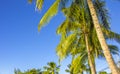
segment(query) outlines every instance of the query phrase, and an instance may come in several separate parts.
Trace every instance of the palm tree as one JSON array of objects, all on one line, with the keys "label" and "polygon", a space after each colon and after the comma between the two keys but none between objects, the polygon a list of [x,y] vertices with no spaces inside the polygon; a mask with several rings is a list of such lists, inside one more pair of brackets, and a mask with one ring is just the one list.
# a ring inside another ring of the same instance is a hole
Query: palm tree
[{"label": "palm tree", "polygon": [[45,72],[44,70],[43,74],[45,73],[52,74],[59,74],[59,67],[61,66],[57,66],[54,62],[49,62],[47,65],[49,66],[44,66]]},{"label": "palm tree", "polygon": [[[84,41],[84,39],[82,38],[78,41],[81,41],[78,43],[76,39],[78,36],[74,34],[70,35],[65,39],[62,41],[61,42],[58,46],[57,51],[58,54],[60,58],[64,58],[65,57],[70,53],[73,55],[80,55],[78,56],[73,60],[71,61],[74,61],[71,65],[73,69],[70,70],[73,70],[74,74],[78,74],[79,70],[81,70],[81,72],[85,70],[85,69],[88,71],[87,67],[86,69],[85,67],[86,61],[88,59],[87,56],[87,52],[84,50],[86,50],[85,43],[83,44],[84,43],[80,43]],[[89,52],[94,55],[89,55],[93,58],[90,59],[94,59],[96,57],[94,56],[99,57],[104,57],[103,54],[103,52],[102,52],[100,44],[97,43],[99,42],[98,39],[96,43],[96,39],[98,37],[94,37],[95,35],[93,37],[95,42],[94,44],[91,44],[94,46],[89,45],[94,49]],[[113,45],[109,45],[109,47],[111,51],[112,54],[115,54],[113,53],[117,54],[118,53],[118,49],[114,46]],[[65,32],[63,31],[65,30],[61,29],[62,32]],[[95,63],[96,62],[92,61],[95,66],[94,62]],[[113,33],[109,34],[112,35],[112,34]]]},{"label": "palm tree", "polygon": [[116,66],[111,54],[110,53],[108,46],[105,39],[101,28],[99,24],[99,22],[96,11],[95,10],[92,0],[87,0],[87,1],[90,11],[94,25],[97,35],[97,36],[99,40],[104,53],[106,59],[112,72],[112,74],[120,74],[119,70],[118,70],[117,66]]},{"label": "palm tree", "polygon": [[[78,32],[78,29],[82,30],[80,31],[82,32],[78,33],[79,35],[77,35],[77,37],[82,38],[79,36],[80,35],[83,34],[82,36],[83,38],[81,39],[86,41],[83,43],[85,43],[88,54],[88,58],[90,67],[92,72],[92,74],[95,74],[96,72],[95,67],[93,63],[91,58],[90,53],[89,42],[88,44],[89,40],[88,42],[88,35],[87,37],[89,30],[88,26],[91,24],[87,25],[88,24],[88,20],[86,23],[86,17],[87,15],[85,13],[86,11],[83,5],[83,3],[81,3],[81,8],[77,5],[73,3],[73,5],[71,5],[70,9],[69,7],[70,10],[67,15],[68,19],[72,20],[73,22],[75,20],[76,22],[76,20],[80,22],[78,22],[79,24],[77,28],[76,28]],[[71,43],[73,39],[70,41],[68,41],[70,45],[70,43]],[[74,13],[70,12],[70,11],[74,10]],[[62,33],[63,36],[65,33],[63,33],[63,30],[62,31],[63,35]],[[65,14],[67,11],[64,10]],[[66,24],[70,26],[68,23]],[[74,33],[73,36],[75,36]],[[74,25],[73,23],[72,25]],[[61,55],[63,55],[62,53]]]},{"label": "palm tree", "polygon": [[[84,37],[85,37],[86,45],[87,46],[88,58],[89,58],[89,60],[91,63],[90,64],[92,65],[91,69],[93,69],[92,73],[94,73],[95,74],[95,67],[94,67],[94,64],[91,64],[92,63],[91,57],[90,57],[91,56],[90,53],[91,52],[89,48],[89,46],[90,44],[88,44],[88,42],[90,43],[90,42],[94,42],[94,46],[93,46],[93,43],[91,44],[93,47],[92,47],[93,49],[98,49],[94,51],[98,51],[96,53],[97,55],[100,54],[99,49],[101,49],[101,47],[99,46],[100,45],[98,39],[97,38],[95,39],[95,37],[94,36],[96,36],[96,34],[94,33],[93,36],[92,36],[93,38],[92,39],[89,39],[89,41],[88,41],[88,37],[91,38],[91,33],[90,33],[90,36],[87,36],[87,33],[90,32],[92,29],[88,29],[88,27],[86,28],[86,30],[83,30],[83,33],[85,35]],[[75,36],[75,34],[69,36],[68,39],[66,39],[66,41],[65,40],[66,44],[63,44],[64,41],[61,41],[60,46],[59,46],[57,51],[59,51],[58,54],[62,58],[68,54],[68,52],[70,52],[71,47],[70,49],[68,49],[70,44],[71,45],[72,44],[73,47],[72,40],[74,44],[75,42],[73,40],[77,40],[73,38]],[[65,20],[65,22],[58,28],[61,29],[61,34],[63,35],[61,40],[63,40],[63,38],[65,38],[65,35],[67,35],[67,33],[66,32],[69,31],[69,28],[72,27],[72,30],[76,30],[80,25],[79,26],[77,26],[77,28],[75,26],[72,26],[72,25],[75,25],[75,23],[71,25],[71,23],[70,22],[68,22],[68,20]],[[107,34],[107,37],[110,37],[111,38],[110,35],[113,37],[117,38],[114,35],[117,35],[117,37],[120,37],[120,36],[110,31],[109,33],[109,30],[103,30],[105,32],[105,34]],[[74,16],[74,14],[76,14],[75,16],[78,16],[77,13],[75,13],[75,9],[74,9],[74,13],[72,15],[70,15],[70,12],[69,15],[67,17],[69,17],[70,19],[77,19],[75,17],[72,17],[72,16]],[[88,21],[86,21],[81,25],[83,29],[84,28],[84,23],[88,22]],[[97,40],[97,42],[94,42],[94,39]],[[64,10],[65,13],[67,13],[67,11]],[[81,13],[78,11],[78,9],[77,9],[77,12]],[[58,30],[58,33],[60,32],[60,30]],[[88,32],[85,31],[88,29]],[[81,21],[84,21],[85,19]],[[93,40],[93,41],[90,41],[90,40]],[[64,49],[64,51],[61,50]],[[93,30],[94,32],[96,31]],[[114,34],[113,36],[111,35]],[[74,6],[74,8],[76,7]],[[83,38],[82,40],[84,40]],[[64,46],[61,46],[64,45]],[[65,48],[62,48],[65,47]],[[103,28],[104,29],[104,27]],[[66,31],[66,30],[68,30]],[[110,33],[112,33],[110,34]],[[67,41],[67,40],[69,40]],[[68,43],[68,42],[70,42]],[[95,44],[97,44],[95,45]],[[62,52],[60,53],[60,52]],[[82,9],[81,9],[82,10]],[[71,17],[72,17],[72,18]],[[83,17],[84,18],[84,17]],[[80,20],[80,19],[79,19]],[[76,29],[75,28],[76,28]],[[79,34],[80,35],[80,34]],[[78,36],[77,37],[78,37]],[[90,41],[90,42],[89,41]],[[61,44],[62,44],[62,45]],[[91,47],[91,46],[90,46]],[[102,53],[102,52],[101,52]],[[94,54],[94,53],[93,54]]]},{"label": "palm tree", "polygon": [[[105,39],[103,35],[102,31],[99,25],[99,21],[98,21],[96,12],[95,11],[94,7],[92,3],[92,0],[87,0],[88,5],[91,13],[92,19],[93,17],[93,21],[96,31],[97,35],[101,45],[104,52],[104,54],[108,63],[109,64],[111,69],[112,69],[112,72],[118,74],[117,71],[118,71],[117,68],[118,67],[116,67],[111,55],[107,45],[105,41]],[[41,20],[39,24],[38,30],[40,30],[41,27],[47,22],[49,22],[49,19],[57,13],[59,4],[60,2],[60,0],[58,0],[55,1],[55,2],[46,13]],[[43,3],[42,1],[44,0],[37,0],[36,3],[36,7],[39,9],[41,9],[41,7]],[[63,1],[65,0],[61,0],[62,2]]]}]

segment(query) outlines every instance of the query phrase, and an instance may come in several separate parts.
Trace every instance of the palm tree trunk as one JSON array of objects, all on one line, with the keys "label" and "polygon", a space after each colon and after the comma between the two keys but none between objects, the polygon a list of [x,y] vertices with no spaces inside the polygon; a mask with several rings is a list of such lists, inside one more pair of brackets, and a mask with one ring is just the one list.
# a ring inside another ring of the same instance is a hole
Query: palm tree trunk
[{"label": "palm tree trunk", "polygon": [[87,1],[90,11],[94,25],[97,35],[97,36],[99,40],[104,53],[105,57],[112,72],[112,74],[120,74],[118,69],[117,66],[116,66],[111,54],[110,53],[110,52],[105,39],[104,37],[100,26],[99,23],[96,13],[96,12],[93,5],[92,0],[87,0]]},{"label": "palm tree trunk", "polygon": [[87,49],[88,57],[88,61],[90,66],[91,72],[92,74],[96,74],[96,70],[91,58],[90,50],[89,47],[87,34],[85,34],[85,40]]}]

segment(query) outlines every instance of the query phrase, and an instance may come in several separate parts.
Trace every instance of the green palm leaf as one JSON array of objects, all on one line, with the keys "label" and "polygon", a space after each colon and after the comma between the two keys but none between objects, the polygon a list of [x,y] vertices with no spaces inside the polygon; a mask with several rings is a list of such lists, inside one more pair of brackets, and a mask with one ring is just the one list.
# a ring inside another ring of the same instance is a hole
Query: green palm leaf
[{"label": "green palm leaf", "polygon": [[73,69],[73,73],[76,74],[81,73],[86,70],[87,70],[87,68],[85,64],[87,59],[87,52],[82,51],[84,52],[82,53],[77,56],[75,57],[77,58],[74,58],[71,65],[71,69]]},{"label": "green palm leaf", "polygon": [[119,55],[119,48],[117,46],[113,45],[109,45],[109,47],[111,54],[115,55]]},{"label": "green palm leaf", "polygon": [[105,1],[99,0],[94,0],[94,6],[97,13],[98,19],[101,21],[99,21],[101,25],[103,25],[105,28],[110,29],[110,25],[109,20],[110,19],[108,11],[105,6],[105,4],[106,6]]},{"label": "green palm leaf", "polygon": [[47,23],[48,23],[51,18],[55,15],[57,14],[58,10],[58,8],[60,0],[56,0],[54,3],[48,10],[44,15],[40,21],[39,26],[38,24],[38,29],[40,32],[41,27]]},{"label": "green palm leaf", "polygon": [[72,48],[71,49],[70,45],[71,47],[74,42],[74,40],[75,42],[77,38],[76,37],[77,34],[72,34],[70,35],[65,39],[61,41],[59,45],[58,45],[56,50],[58,55],[60,58],[60,60],[64,59],[70,52]]}]

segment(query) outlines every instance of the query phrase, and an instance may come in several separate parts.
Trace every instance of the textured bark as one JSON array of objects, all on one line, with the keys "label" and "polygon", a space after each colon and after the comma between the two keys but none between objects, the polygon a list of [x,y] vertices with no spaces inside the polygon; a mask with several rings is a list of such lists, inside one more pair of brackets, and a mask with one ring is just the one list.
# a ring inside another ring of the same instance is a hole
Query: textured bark
[{"label": "textured bark", "polygon": [[98,38],[104,53],[106,59],[111,70],[112,74],[120,74],[120,73],[113,59],[111,54],[110,53],[108,46],[104,37],[100,26],[99,23],[98,18],[96,14],[96,12],[93,5],[92,0],[87,0],[87,1],[90,11],[94,25],[97,35]]},{"label": "textured bark", "polygon": [[91,58],[90,49],[89,48],[88,39],[87,35],[85,35],[85,39],[87,52],[88,56],[88,61],[90,66],[91,72],[92,74],[96,74],[96,70]]}]

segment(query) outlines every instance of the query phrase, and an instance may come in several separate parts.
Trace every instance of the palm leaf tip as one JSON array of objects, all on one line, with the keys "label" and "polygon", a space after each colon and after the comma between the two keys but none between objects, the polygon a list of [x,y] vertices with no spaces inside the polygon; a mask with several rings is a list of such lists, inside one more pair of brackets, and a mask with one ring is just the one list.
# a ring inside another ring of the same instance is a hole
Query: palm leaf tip
[{"label": "palm leaf tip", "polygon": [[36,0],[36,8],[39,10],[41,10],[43,5],[44,0]]},{"label": "palm leaf tip", "polygon": [[38,31],[40,31],[41,27],[40,23],[38,26]]},{"label": "palm leaf tip", "polygon": [[28,1],[31,5],[32,1],[32,0],[28,0]]}]

